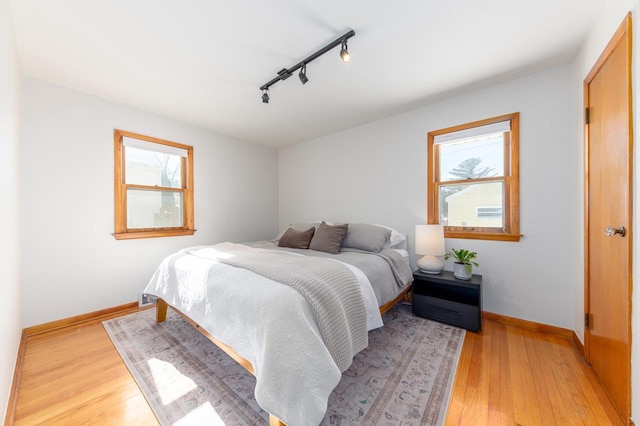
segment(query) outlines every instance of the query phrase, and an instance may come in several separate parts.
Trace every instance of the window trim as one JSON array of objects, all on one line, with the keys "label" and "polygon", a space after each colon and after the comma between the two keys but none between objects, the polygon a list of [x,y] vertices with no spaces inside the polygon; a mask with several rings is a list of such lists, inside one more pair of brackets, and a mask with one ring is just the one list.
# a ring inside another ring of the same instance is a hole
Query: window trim
[{"label": "window trim", "polygon": [[[476,239],[488,240],[509,241],[518,242],[522,236],[519,229],[519,112],[513,113],[437,130],[428,133],[427,154],[427,224],[439,224],[439,198],[437,193],[440,183],[437,179],[439,168],[439,146],[433,142],[436,136],[504,121],[511,121],[510,138],[505,139],[504,176],[496,178],[480,178],[472,181],[477,182],[504,181],[504,205],[505,223],[504,232],[495,232],[495,228],[486,228],[474,227],[473,230],[461,227],[445,226],[444,233],[446,238]],[[470,183],[467,181],[446,181],[447,184],[454,183]]]},{"label": "window trim", "polygon": [[[165,140],[121,130],[114,129],[114,236],[116,240],[193,235],[195,231],[194,225],[193,168],[193,147]],[[183,195],[183,226],[167,228],[127,229],[127,188],[140,188],[140,185],[125,184],[125,153],[123,143],[123,137],[136,139],[185,150],[188,157],[182,157],[182,188],[166,188],[173,190],[181,191]]]}]

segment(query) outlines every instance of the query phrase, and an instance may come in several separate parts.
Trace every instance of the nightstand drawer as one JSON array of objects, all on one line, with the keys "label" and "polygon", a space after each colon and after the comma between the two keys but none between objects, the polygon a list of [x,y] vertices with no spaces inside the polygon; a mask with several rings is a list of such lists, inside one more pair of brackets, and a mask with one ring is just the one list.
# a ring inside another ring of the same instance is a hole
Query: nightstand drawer
[{"label": "nightstand drawer", "polygon": [[413,294],[413,313],[419,316],[475,331],[480,331],[480,312],[479,307],[419,294]]}]

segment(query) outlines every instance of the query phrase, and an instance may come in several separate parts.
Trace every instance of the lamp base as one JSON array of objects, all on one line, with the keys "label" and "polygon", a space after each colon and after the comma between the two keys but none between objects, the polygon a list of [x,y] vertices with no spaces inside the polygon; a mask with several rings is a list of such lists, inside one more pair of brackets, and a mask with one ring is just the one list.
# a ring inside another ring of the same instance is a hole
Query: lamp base
[{"label": "lamp base", "polygon": [[427,255],[421,258],[417,261],[417,265],[420,271],[424,273],[431,274],[439,274],[443,270],[444,266],[444,262],[435,256]]}]

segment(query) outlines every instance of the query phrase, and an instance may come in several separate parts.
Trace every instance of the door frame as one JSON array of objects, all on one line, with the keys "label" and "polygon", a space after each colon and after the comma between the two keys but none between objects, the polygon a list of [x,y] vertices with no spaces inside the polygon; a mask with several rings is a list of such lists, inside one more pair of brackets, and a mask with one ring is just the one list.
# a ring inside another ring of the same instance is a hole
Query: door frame
[{"label": "door frame", "polygon": [[[627,321],[629,334],[628,338],[629,344],[627,349],[630,362],[627,370],[631,371],[632,322],[632,314],[633,254],[633,171],[633,134],[632,57],[633,46],[632,39],[632,22],[631,13],[628,14],[618,28],[591,70],[584,80],[583,87],[584,100],[583,111],[589,106],[589,85],[622,39],[628,36],[628,51],[627,51],[629,67],[627,71],[629,81],[628,92],[629,130],[628,128],[629,144],[628,160],[629,164],[629,180],[628,184],[629,198],[628,214],[629,218],[629,232],[627,240],[629,257],[628,262],[629,267],[628,296],[629,309]],[[589,185],[590,181],[589,160],[589,128],[585,118],[583,122],[584,126],[584,234],[584,307],[583,317],[590,312],[590,283],[589,278],[590,274],[589,237]],[[590,332],[585,326],[584,337],[584,355],[586,362],[590,364]],[[629,409],[631,409],[631,378],[629,375],[628,380]],[[624,416],[623,420],[627,422],[631,413],[619,413]]]}]

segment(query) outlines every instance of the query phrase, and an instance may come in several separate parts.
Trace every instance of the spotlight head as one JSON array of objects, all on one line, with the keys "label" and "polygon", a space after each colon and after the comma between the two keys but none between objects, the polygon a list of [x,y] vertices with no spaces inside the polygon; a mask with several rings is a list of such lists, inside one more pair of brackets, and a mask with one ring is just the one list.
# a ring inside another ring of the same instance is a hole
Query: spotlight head
[{"label": "spotlight head", "polygon": [[306,75],[306,65],[302,67],[299,74],[299,78],[301,82],[303,85],[307,83],[308,81],[308,79]]},{"label": "spotlight head", "polygon": [[262,96],[262,102],[265,103],[269,103],[269,98],[268,91],[269,90],[265,89]]},{"label": "spotlight head", "polygon": [[345,62],[345,63],[350,61],[350,55],[347,49],[347,44],[346,40],[343,40],[342,45],[341,51],[340,52],[340,56],[343,62]]}]

